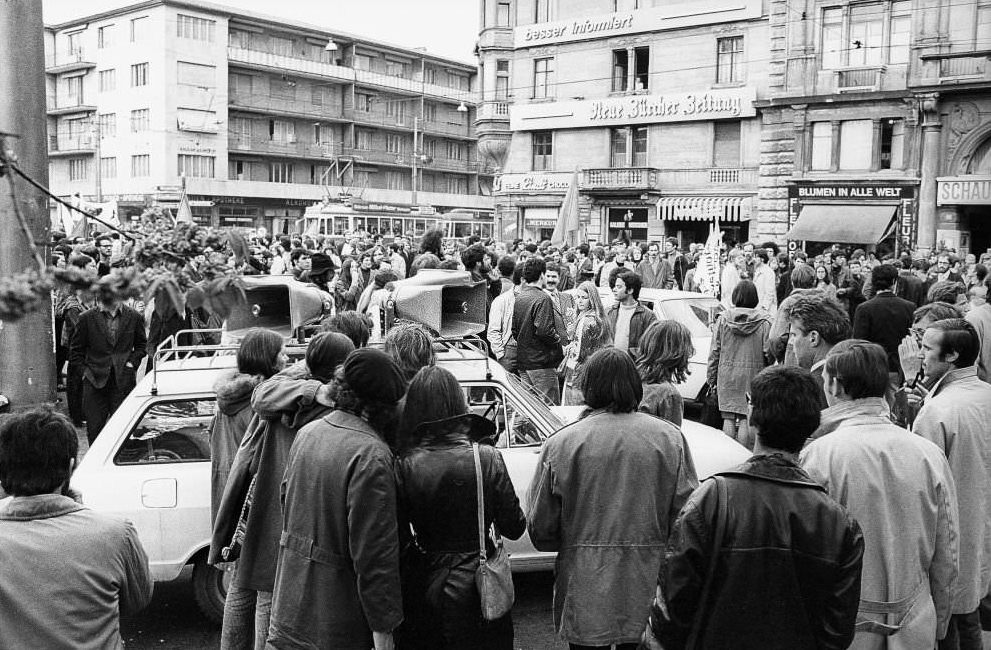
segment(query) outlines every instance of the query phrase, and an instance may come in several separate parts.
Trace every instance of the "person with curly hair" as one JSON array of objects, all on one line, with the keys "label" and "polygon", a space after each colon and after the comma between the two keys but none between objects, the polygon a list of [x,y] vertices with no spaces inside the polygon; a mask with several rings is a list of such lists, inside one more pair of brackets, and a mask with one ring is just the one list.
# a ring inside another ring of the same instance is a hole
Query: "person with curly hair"
[{"label": "person with curly hair", "polygon": [[695,351],[690,332],[686,326],[674,320],[656,321],[649,326],[641,339],[640,355],[636,363],[643,382],[643,396],[638,410],[669,421],[680,428],[683,418],[683,399],[675,385],[685,381],[689,372],[689,363]]}]

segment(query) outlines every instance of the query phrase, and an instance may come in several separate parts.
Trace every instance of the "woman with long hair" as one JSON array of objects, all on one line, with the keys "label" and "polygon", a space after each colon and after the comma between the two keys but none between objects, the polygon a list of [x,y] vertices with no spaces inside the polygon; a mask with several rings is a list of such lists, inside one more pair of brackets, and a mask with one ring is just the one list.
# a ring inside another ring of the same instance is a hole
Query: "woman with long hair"
[{"label": "woman with long hair", "polygon": [[577,314],[574,339],[565,350],[565,386],[562,404],[566,406],[582,405],[584,402],[580,387],[584,374],[585,361],[596,351],[612,343],[612,332],[598,290],[593,282],[586,281],[581,283],[575,292],[575,302]]},{"label": "woman with long hair", "polygon": [[823,291],[826,296],[835,300],[837,299],[837,287],[833,282],[831,277],[830,270],[826,263],[816,263],[815,270],[815,288]]},{"label": "woman with long hair", "polygon": [[675,383],[683,383],[687,377],[690,360],[695,351],[690,332],[686,326],[674,320],[665,320],[652,322],[641,338],[637,366],[643,382],[644,393],[638,411],[665,419],[680,427],[683,419],[683,399],[676,387]]},{"label": "woman with long hair", "polygon": [[[475,577],[479,562],[476,478],[472,445],[496,434],[492,421],[470,413],[462,390],[456,378],[446,369],[432,365],[421,369],[409,384],[400,430],[401,455],[396,465],[400,535],[407,552],[401,558],[403,574],[408,577],[403,587],[405,621],[400,631],[399,647],[438,650],[453,649],[511,650],[514,642],[511,613],[496,621],[483,622]],[[479,444],[486,531],[493,525],[505,538],[518,539],[525,530],[526,521],[501,454],[489,444]],[[496,549],[487,535],[487,553],[491,555]]]}]

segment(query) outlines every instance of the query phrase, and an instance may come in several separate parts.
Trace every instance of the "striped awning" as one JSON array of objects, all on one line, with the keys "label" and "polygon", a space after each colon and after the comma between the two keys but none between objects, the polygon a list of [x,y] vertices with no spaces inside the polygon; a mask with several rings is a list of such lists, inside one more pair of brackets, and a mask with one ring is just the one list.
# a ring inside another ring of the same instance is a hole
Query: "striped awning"
[{"label": "striped awning", "polygon": [[712,197],[700,196],[670,196],[660,198],[657,204],[657,218],[664,220],[717,221],[747,221],[751,219],[753,197],[729,196]]}]

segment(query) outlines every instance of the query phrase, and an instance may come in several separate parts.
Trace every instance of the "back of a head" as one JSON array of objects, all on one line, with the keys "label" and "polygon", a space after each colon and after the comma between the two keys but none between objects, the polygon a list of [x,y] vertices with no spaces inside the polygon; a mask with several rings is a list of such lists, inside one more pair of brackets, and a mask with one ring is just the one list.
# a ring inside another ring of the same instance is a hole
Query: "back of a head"
[{"label": "back of a head", "polygon": [[695,352],[690,330],[683,324],[675,320],[657,320],[647,327],[640,339],[640,356],[636,362],[644,384],[667,382],[682,383],[686,380],[690,361]]},{"label": "back of a head", "polygon": [[808,370],[792,366],[772,366],[759,373],[752,381],[750,389],[751,412],[748,421],[759,429],[758,438],[764,446],[793,453],[800,451],[806,440],[820,425],[820,397],[822,390],[818,383]]},{"label": "back of a head", "polygon": [[824,373],[835,379],[842,387],[849,399],[883,398],[888,387],[887,354],[880,345],[860,339],[849,339],[839,343],[831,349],[825,360]]},{"label": "back of a head", "polygon": [[279,371],[280,356],[284,346],[284,339],[276,332],[263,328],[252,328],[242,338],[237,351],[237,365],[239,373],[247,375],[258,375],[268,379]]},{"label": "back of a head", "polygon": [[930,325],[928,329],[937,330],[940,334],[940,354],[941,358],[956,352],[957,358],[952,362],[954,367],[959,368],[974,366],[981,349],[980,338],[974,326],[964,318],[953,318],[935,322]]},{"label": "back of a head", "polygon": [[522,280],[530,284],[537,282],[546,271],[546,262],[541,258],[537,257],[533,257],[526,260],[523,265],[522,276]]},{"label": "back of a head", "polygon": [[755,284],[749,280],[740,280],[732,292],[731,299],[734,306],[738,308],[756,308],[759,303],[758,293]]},{"label": "back of a head", "polygon": [[325,383],[332,379],[336,370],[350,353],[356,349],[352,341],[344,334],[337,332],[321,332],[312,338],[308,344],[305,356],[307,367],[312,377]]},{"label": "back of a head", "polygon": [[948,280],[934,282],[927,292],[926,301],[930,303],[940,302],[952,305],[956,304],[961,296],[966,292],[965,286],[960,282]]},{"label": "back of a head", "polygon": [[885,263],[874,268],[871,273],[871,281],[872,285],[876,291],[890,290],[893,286],[898,276],[898,272],[895,266],[889,263]]},{"label": "back of a head", "polygon": [[627,352],[610,347],[598,350],[588,359],[581,388],[587,406],[593,409],[603,409],[615,413],[627,413],[636,411],[642,399],[643,388],[641,379],[634,362]]},{"label": "back of a head", "polygon": [[793,288],[803,289],[812,288],[815,284],[815,271],[810,265],[802,264],[795,267],[792,271],[790,277]]},{"label": "back of a head", "polygon": [[420,441],[410,438],[422,423],[450,418],[467,413],[468,409],[464,394],[455,376],[448,370],[439,366],[428,366],[419,370],[410,381],[405,400],[403,411],[403,420],[400,428],[403,432],[402,447],[408,448],[416,445]]},{"label": "back of a head", "polygon": [[923,305],[914,311],[913,316],[913,325],[925,320],[931,322],[949,319],[961,318],[960,311],[953,305],[943,302],[934,302]]},{"label": "back of a head", "polygon": [[476,243],[469,246],[461,253],[461,261],[465,268],[470,271],[474,269],[476,265],[482,262],[487,252],[484,246],[481,244]]},{"label": "back of a head", "polygon": [[510,278],[512,277],[516,267],[516,261],[515,257],[508,255],[504,255],[499,260],[497,267],[500,274],[503,278]]},{"label": "back of a head", "polygon": [[814,331],[829,345],[834,345],[849,338],[853,332],[848,314],[839,303],[820,292],[798,295],[789,308],[787,314],[790,320],[801,322],[800,327],[807,333]]},{"label": "back of a head", "polygon": [[67,482],[71,474],[71,463],[75,461],[78,451],[78,441],[75,429],[69,420],[49,406],[45,406],[4,416],[0,421],[0,486],[10,496],[23,497],[53,493]]},{"label": "back of a head", "polygon": [[321,325],[321,331],[337,332],[345,335],[351,340],[355,348],[361,348],[366,346],[370,336],[372,324],[370,317],[353,310],[345,310],[339,312],[331,318],[325,320]]},{"label": "back of a head", "polygon": [[395,324],[385,336],[383,351],[392,357],[408,381],[422,368],[435,365],[436,357],[433,347],[433,341],[426,328],[417,323],[404,322]]}]

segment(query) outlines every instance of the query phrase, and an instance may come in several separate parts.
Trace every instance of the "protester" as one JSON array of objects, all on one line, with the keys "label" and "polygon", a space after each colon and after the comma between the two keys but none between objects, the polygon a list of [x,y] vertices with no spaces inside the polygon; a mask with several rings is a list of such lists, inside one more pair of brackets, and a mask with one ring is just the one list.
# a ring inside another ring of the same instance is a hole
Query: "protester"
[{"label": "protester", "polygon": [[838,296],[838,290],[832,279],[829,269],[823,264],[817,264],[814,269],[816,281],[814,288],[819,289],[828,299],[837,300]]},{"label": "protester", "polygon": [[988,295],[991,288],[991,280],[985,278],[981,284],[975,285],[969,289],[970,303],[970,308],[966,315],[966,319],[975,329],[978,335],[980,343],[980,350],[977,361],[978,376],[983,381],[991,384],[991,305],[988,301]]},{"label": "protester", "polygon": [[757,290],[758,298],[757,308],[773,316],[777,308],[777,301],[776,278],[773,270],[769,265],[769,255],[765,249],[755,250],[753,257],[753,268],[752,281]]},{"label": "protester", "polygon": [[893,289],[897,276],[897,270],[891,264],[883,264],[873,269],[871,279],[875,293],[874,297],[860,305],[855,314],[852,337],[862,339],[881,345],[886,352],[888,361],[889,383],[893,391],[902,381],[898,359],[898,346],[908,332],[912,321],[912,315],[916,307],[913,303],[894,295]]},{"label": "protester", "polygon": [[492,356],[510,373],[517,373],[517,344],[512,335],[512,326],[515,303],[519,293],[522,270],[522,265],[515,265],[512,274],[512,289],[505,291],[493,300],[489,313],[486,334]]},{"label": "protester", "polygon": [[819,392],[820,408],[824,410],[828,406],[825,393],[822,387],[822,370],[829,352],[839,342],[850,338],[851,328],[849,319],[839,302],[818,295],[800,295],[790,303],[788,317],[790,324],[789,337],[794,350],[797,365],[810,371],[820,388]]},{"label": "protester", "polygon": [[973,326],[965,320],[957,318],[933,322],[925,331],[922,342],[922,363],[925,376],[934,382],[913,424],[913,432],[932,442],[945,453],[956,484],[959,508],[959,577],[953,593],[952,617],[946,639],[940,643],[940,649],[983,649],[978,606],[991,587],[991,438],[987,434],[991,413],[991,386],[978,379],[976,363],[980,349],[979,338]]},{"label": "protester", "polygon": [[0,647],[13,649],[40,648],[123,648],[119,615],[134,615],[151,601],[153,586],[148,560],[135,528],[130,522],[86,508],[69,488],[70,477],[77,464],[78,444],[76,431],[66,417],[44,406],[0,418],[0,487],[7,497],[0,499]]},{"label": "protester", "polygon": [[530,258],[524,264],[521,276],[521,290],[514,304],[512,320],[512,336],[517,341],[518,351],[517,365],[523,382],[535,388],[549,404],[556,405],[560,403],[560,390],[557,374],[557,367],[563,361],[562,338],[563,333],[558,332],[555,324],[553,301],[543,290],[545,280],[546,264],[542,258]]},{"label": "protester", "polygon": [[565,368],[563,405],[574,406],[583,404],[584,400],[580,387],[584,381],[587,360],[598,350],[612,344],[612,331],[596,286],[590,281],[586,280],[580,284],[575,293],[575,301],[577,312],[577,320],[574,338],[565,350]]},{"label": "protester", "polygon": [[796,266],[791,273],[790,283],[793,287],[787,297],[781,302],[770,331],[768,345],[767,356],[787,365],[797,365],[794,356],[793,345],[789,337],[789,323],[788,316],[791,306],[799,296],[817,292],[813,289],[814,279],[814,270],[807,265],[801,264]]},{"label": "protester", "polygon": [[822,414],[820,427],[801,454],[801,466],[848,510],[863,530],[865,548],[856,636],[850,647],[859,650],[894,648],[932,648],[946,633],[952,605],[952,592],[957,574],[959,528],[956,489],[947,460],[937,446],[891,423],[888,405],[884,398],[888,385],[886,353],[881,346],[862,340],[850,340],[837,343],[827,357],[823,377],[829,407]]},{"label": "protester", "polygon": [[686,326],[674,320],[652,322],[641,339],[640,354],[637,365],[643,384],[643,395],[638,411],[662,418],[681,428],[684,408],[682,396],[675,385],[682,383],[687,379],[689,364],[695,352],[690,331]]},{"label": "protester", "polygon": [[642,284],[640,276],[628,270],[622,270],[610,286],[616,302],[607,311],[607,319],[613,335],[614,346],[621,351],[627,351],[635,358],[639,353],[639,344],[643,333],[651,323],[657,320],[656,314],[638,302]]},{"label": "protester", "polygon": [[675,285],[675,277],[670,264],[667,260],[661,257],[659,244],[652,242],[648,245],[646,257],[636,267],[635,271],[643,280],[643,288],[670,289]]},{"label": "protester", "polygon": [[[805,369],[778,367],[763,370],[752,382],[749,420],[756,435],[755,454],[745,464],[707,479],[692,495],[674,524],[645,638],[644,648],[752,648],[794,650],[801,648],[847,648],[854,636],[865,542],[856,521],[798,466],[798,452],[819,424],[819,384]],[[754,593],[754,584],[761,584],[760,595]]]},{"label": "protester", "polygon": [[350,339],[355,349],[367,346],[371,333],[372,325],[368,316],[352,310],[350,311],[342,311],[321,323],[321,331],[341,333]]},{"label": "protester", "polygon": [[352,352],[335,373],[329,391],[336,408],[301,429],[291,448],[281,488],[283,496],[281,546],[274,582],[268,643],[271,648],[323,647],[344,650],[390,650],[393,646],[392,633],[403,619],[401,594],[394,457],[384,437],[397,426],[398,403],[407,388],[401,371],[388,355],[378,350],[365,348]]},{"label": "protester", "polygon": [[[414,585],[404,585],[404,607],[407,615],[399,645],[402,650],[416,649],[435,650],[470,648],[513,650],[513,626],[510,614],[492,622],[483,622],[475,579],[479,563],[478,510],[472,444],[479,443],[479,452],[484,495],[485,531],[494,524],[501,535],[516,540],[525,532],[526,521],[502,456],[490,445],[496,429],[492,421],[469,412],[462,388],[448,369],[427,366],[416,374],[410,384],[399,429],[404,432],[400,447],[404,450],[396,465],[400,536],[408,538],[405,547],[411,550],[403,556],[403,575],[410,576],[423,573]],[[486,550],[490,558],[496,549],[487,535]]]},{"label": "protester", "polygon": [[758,296],[756,286],[748,280],[741,280],[734,290],[732,298],[734,307],[721,316],[712,338],[707,371],[707,383],[715,388],[725,434],[749,448],[753,447],[753,438],[750,432],[746,416],[747,410],[746,396],[750,388],[750,381],[766,366],[764,352],[767,345],[771,322],[767,312],[758,308]]},{"label": "protester", "polygon": [[424,326],[418,323],[398,323],[391,328],[386,335],[383,346],[383,351],[391,357],[408,383],[421,368],[432,366],[436,363],[436,357],[433,347],[433,339]]},{"label": "protester", "polygon": [[630,355],[612,347],[597,351],[589,360],[582,389],[589,412],[576,423],[570,424],[545,441],[529,490],[528,529],[531,540],[538,550],[555,551],[554,625],[558,635],[573,648],[615,646],[620,650],[635,648],[642,634],[653,588],[673,520],[698,482],[691,457],[677,426],[636,411],[642,399],[642,383]]}]

